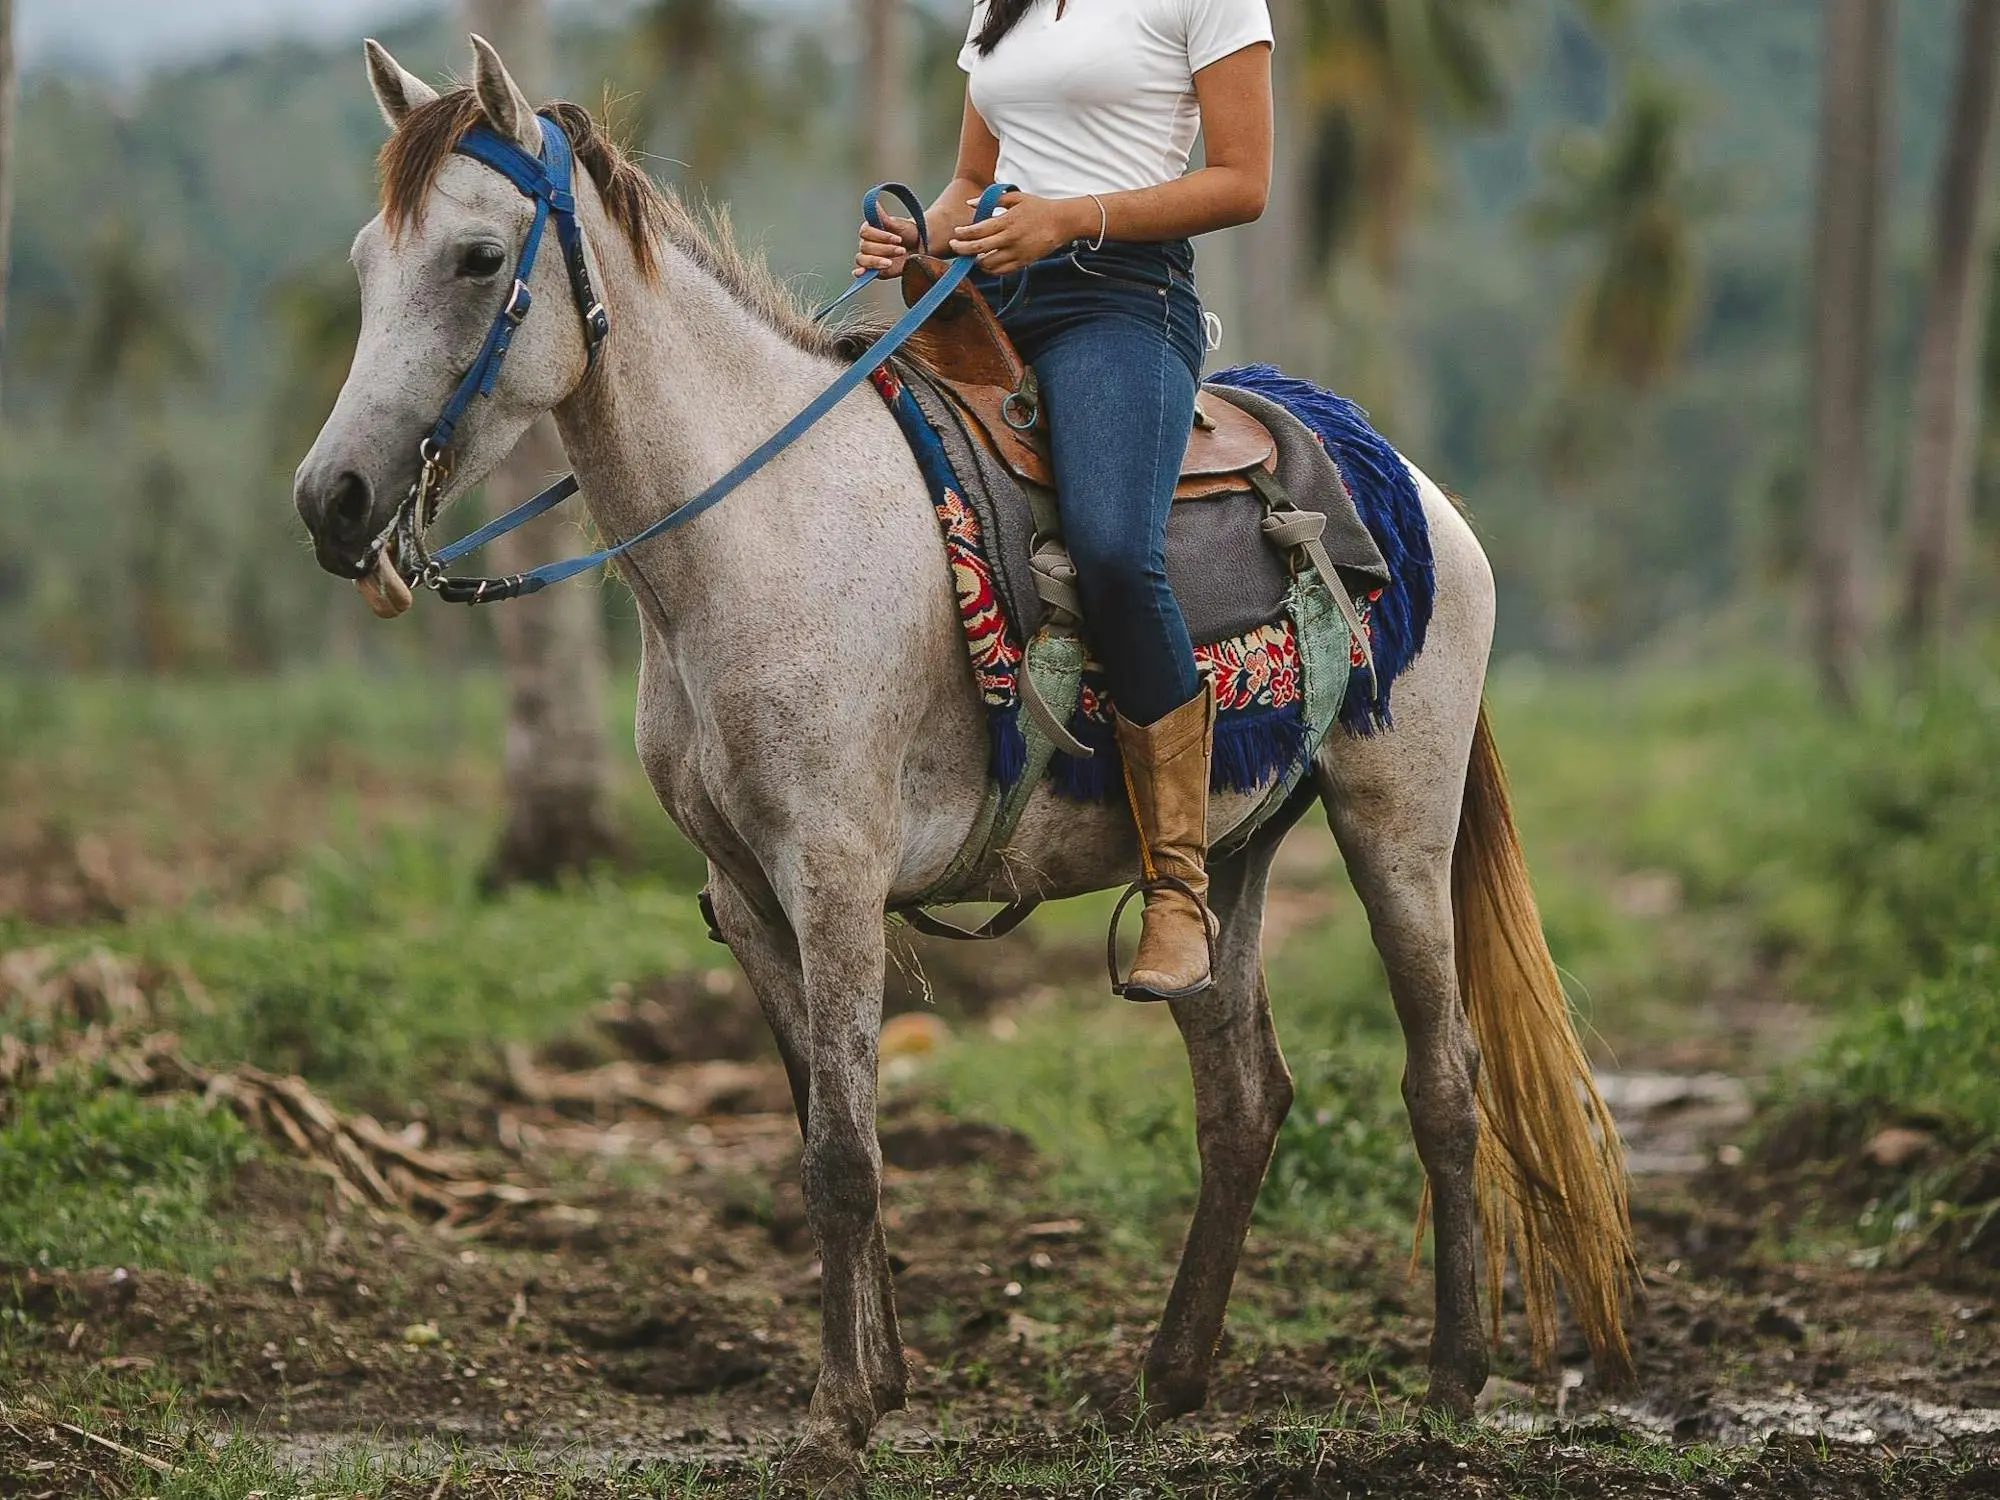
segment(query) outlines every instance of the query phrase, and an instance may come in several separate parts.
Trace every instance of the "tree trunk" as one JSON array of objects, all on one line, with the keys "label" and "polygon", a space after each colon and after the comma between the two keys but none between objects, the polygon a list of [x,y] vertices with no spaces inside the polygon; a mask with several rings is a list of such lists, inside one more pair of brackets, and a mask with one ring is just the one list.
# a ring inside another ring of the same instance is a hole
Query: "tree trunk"
[{"label": "tree trunk", "polygon": [[856,0],[861,44],[860,101],[861,167],[868,182],[913,180],[915,147],[911,116],[912,91],[906,60],[907,17],[904,10],[905,0]]},{"label": "tree trunk", "polygon": [[1852,706],[1868,623],[1872,594],[1864,568],[1873,504],[1870,381],[1875,360],[1875,327],[1882,252],[1892,37],[1892,0],[1828,0],[1825,10],[1824,70],[1821,85],[1813,370],[1814,432],[1812,618],[1815,651],[1824,690],[1836,706]]},{"label": "tree trunk", "polygon": [[1312,261],[1306,242],[1307,161],[1314,131],[1303,109],[1299,81],[1306,46],[1304,0],[1271,0],[1270,11],[1276,38],[1273,61],[1275,131],[1272,181],[1264,215],[1240,233],[1243,345],[1249,358],[1287,366],[1296,374],[1324,374],[1313,367],[1320,351],[1312,347],[1310,333],[1324,321],[1313,314],[1318,299],[1309,294],[1306,272]]},{"label": "tree trunk", "polygon": [[[492,607],[490,612],[506,668],[509,702],[504,758],[507,815],[503,833],[483,878],[489,887],[519,881],[549,882],[565,871],[582,869],[622,852],[607,809],[610,754],[605,719],[606,646],[596,578],[588,576],[552,587],[529,599]],[[545,418],[529,429],[506,464],[485,485],[495,515],[525,500],[568,465],[552,422]],[[551,514],[495,542],[486,552],[494,571],[512,573],[578,550],[579,532],[570,518]]]},{"label": "tree trunk", "polygon": [[1902,624],[1905,643],[1915,650],[1942,646],[1953,622],[1956,588],[1966,547],[1979,410],[1979,360],[1990,286],[1990,196],[1987,186],[1994,158],[1996,100],[2000,100],[2000,0],[1965,0],[1949,125],[1938,171],[1933,283],[1920,343],[1907,493],[1908,567]]},{"label": "tree trunk", "polygon": [[[619,853],[620,844],[608,815],[609,746],[605,723],[606,639],[594,578],[554,586],[531,599],[492,607],[491,615],[506,671],[509,704],[504,756],[507,821],[484,876],[488,887],[522,881],[546,882]],[[466,23],[495,46],[525,93],[539,101],[549,87],[551,43],[543,0],[465,0]],[[494,515],[524,501],[567,464],[551,418],[536,422],[484,488]],[[578,530],[563,518],[551,515],[499,539],[484,552],[487,572],[513,573],[580,550]]]},{"label": "tree trunk", "polygon": [[13,0],[0,0],[0,358],[4,358],[6,343],[7,278],[11,230],[16,102],[18,75],[14,43]]}]

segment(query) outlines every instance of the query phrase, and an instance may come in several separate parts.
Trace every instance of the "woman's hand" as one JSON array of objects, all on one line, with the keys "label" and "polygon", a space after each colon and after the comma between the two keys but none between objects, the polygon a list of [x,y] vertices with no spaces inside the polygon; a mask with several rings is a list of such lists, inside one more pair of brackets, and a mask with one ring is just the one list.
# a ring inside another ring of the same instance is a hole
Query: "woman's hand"
[{"label": "woman's hand", "polygon": [[909,255],[920,247],[916,226],[910,220],[885,216],[883,229],[863,222],[860,228],[860,238],[853,276],[859,277],[872,269],[886,278],[899,278],[903,274]]},{"label": "woman's hand", "polygon": [[[956,230],[949,247],[958,254],[974,256],[978,269],[996,276],[1017,271],[1080,237],[1094,236],[1098,222],[1097,208],[1088,198],[1054,200],[1012,191],[999,198],[999,207],[1006,212]],[[1088,229],[1079,222],[1079,206],[1088,213]]]}]

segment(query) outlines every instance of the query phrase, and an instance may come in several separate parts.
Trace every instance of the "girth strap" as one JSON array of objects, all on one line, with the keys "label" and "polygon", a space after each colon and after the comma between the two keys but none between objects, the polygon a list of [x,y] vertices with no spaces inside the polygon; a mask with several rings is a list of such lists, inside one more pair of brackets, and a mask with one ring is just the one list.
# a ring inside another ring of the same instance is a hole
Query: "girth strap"
[{"label": "girth strap", "polygon": [[919,933],[938,938],[961,941],[983,941],[1001,938],[1013,931],[1042,904],[1040,898],[1025,898],[1008,904],[976,928],[964,928],[931,915],[920,906],[907,907],[899,913],[907,924]]}]

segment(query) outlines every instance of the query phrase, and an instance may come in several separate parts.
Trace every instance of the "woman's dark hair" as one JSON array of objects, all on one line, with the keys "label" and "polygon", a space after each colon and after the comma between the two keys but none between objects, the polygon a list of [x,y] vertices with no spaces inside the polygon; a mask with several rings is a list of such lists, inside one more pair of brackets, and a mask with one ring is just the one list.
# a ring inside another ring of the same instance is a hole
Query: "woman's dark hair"
[{"label": "woman's dark hair", "polygon": [[984,24],[973,38],[973,44],[982,57],[987,56],[1035,4],[1037,0],[988,0]]}]

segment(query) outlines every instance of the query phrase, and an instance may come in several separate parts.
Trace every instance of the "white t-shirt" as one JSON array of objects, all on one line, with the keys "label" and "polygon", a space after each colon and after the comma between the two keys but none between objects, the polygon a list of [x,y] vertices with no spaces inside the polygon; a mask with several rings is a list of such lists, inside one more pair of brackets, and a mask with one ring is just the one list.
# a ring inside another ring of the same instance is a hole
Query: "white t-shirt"
[{"label": "white t-shirt", "polygon": [[1274,39],[1266,0],[1068,0],[1059,21],[1057,0],[1037,0],[989,55],[981,56],[971,40],[984,25],[988,0],[977,0],[959,66],[968,73],[972,103],[1000,141],[996,179],[1040,197],[1071,197],[1154,186],[1183,176],[1201,123],[1191,75],[1242,48]]}]

